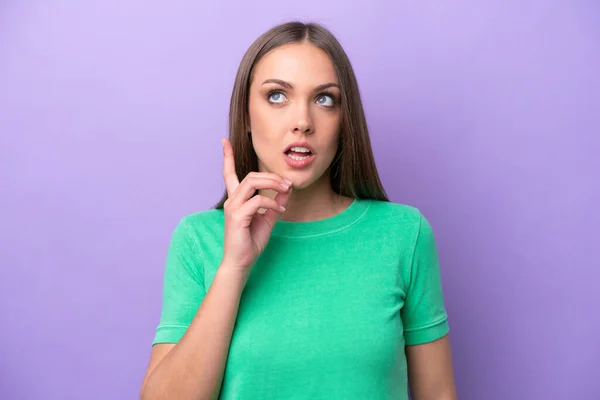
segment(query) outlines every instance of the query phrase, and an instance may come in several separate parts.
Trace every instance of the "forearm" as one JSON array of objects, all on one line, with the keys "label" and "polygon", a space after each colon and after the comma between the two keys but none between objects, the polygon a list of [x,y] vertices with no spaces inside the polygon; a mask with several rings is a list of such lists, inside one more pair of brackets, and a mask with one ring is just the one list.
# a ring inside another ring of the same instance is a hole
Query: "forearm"
[{"label": "forearm", "polygon": [[187,331],[178,343],[163,359],[150,374],[144,386],[141,397],[143,400],[168,399],[213,399],[217,397],[219,392],[241,296],[245,282],[245,278],[239,274],[220,267],[213,282]]},{"label": "forearm", "polygon": [[420,396],[418,395],[411,397],[414,400],[457,400],[456,392],[453,390],[448,390],[442,393],[437,394],[425,395]]}]

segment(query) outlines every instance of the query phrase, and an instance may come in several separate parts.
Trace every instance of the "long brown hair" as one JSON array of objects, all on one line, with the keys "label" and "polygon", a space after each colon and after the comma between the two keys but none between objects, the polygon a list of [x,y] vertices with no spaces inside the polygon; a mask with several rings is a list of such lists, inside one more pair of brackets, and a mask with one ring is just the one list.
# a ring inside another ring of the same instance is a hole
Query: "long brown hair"
[{"label": "long brown hair", "polygon": [[[249,172],[258,171],[258,160],[249,135],[248,96],[254,69],[259,60],[272,50],[285,44],[308,41],[326,52],[332,61],[340,84],[342,118],[338,150],[330,168],[331,187],[336,193],[353,198],[389,201],[380,180],[374,159],[367,125],[356,78],[350,62],[344,50],[332,33],[318,23],[289,22],[274,27],[263,34],[249,47],[241,62],[236,76],[230,103],[229,124],[229,139],[232,145],[237,176],[241,181]],[[227,190],[215,208],[221,209],[227,198]]]}]

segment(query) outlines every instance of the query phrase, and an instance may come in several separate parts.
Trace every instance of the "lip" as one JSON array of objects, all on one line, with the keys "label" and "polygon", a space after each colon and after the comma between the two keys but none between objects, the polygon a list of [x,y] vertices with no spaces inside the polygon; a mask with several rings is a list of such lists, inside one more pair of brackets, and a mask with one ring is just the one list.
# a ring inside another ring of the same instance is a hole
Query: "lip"
[{"label": "lip", "polygon": [[304,168],[308,166],[315,160],[316,156],[315,154],[311,154],[311,155],[303,159],[299,160],[295,160],[291,158],[286,154],[284,152],[283,157],[288,166],[295,169],[300,169]]},{"label": "lip", "polygon": [[314,150],[310,144],[308,142],[304,141],[299,141],[289,144],[283,151],[283,153],[285,153],[291,149],[293,147],[303,147],[307,148],[314,156],[316,154]]}]

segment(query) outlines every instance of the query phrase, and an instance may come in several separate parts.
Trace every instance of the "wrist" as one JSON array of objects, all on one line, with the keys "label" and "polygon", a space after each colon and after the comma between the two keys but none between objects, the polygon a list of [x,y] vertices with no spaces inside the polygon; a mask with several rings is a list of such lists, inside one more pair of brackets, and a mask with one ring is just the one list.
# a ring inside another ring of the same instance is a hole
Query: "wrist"
[{"label": "wrist", "polygon": [[234,288],[239,286],[241,290],[244,287],[249,275],[249,268],[243,268],[233,267],[226,264],[222,263],[217,270],[216,277],[219,281],[223,281],[227,282],[227,285]]}]

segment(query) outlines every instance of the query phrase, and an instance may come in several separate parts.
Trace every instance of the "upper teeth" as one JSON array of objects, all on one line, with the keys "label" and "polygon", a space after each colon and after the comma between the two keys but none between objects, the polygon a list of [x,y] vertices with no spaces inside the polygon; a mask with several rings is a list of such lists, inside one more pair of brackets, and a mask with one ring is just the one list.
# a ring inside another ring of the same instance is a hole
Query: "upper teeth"
[{"label": "upper teeth", "polygon": [[310,152],[310,150],[304,147],[291,147],[291,149],[289,150],[296,152],[301,152],[306,153]]}]

